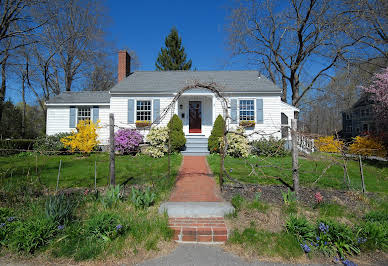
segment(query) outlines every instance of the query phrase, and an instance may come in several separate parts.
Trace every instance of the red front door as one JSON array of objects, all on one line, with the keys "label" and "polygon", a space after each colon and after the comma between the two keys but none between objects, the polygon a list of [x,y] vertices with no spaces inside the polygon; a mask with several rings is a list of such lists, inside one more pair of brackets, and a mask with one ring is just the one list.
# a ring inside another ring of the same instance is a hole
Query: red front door
[{"label": "red front door", "polygon": [[189,133],[201,133],[201,102],[199,101],[190,101],[189,104]]}]

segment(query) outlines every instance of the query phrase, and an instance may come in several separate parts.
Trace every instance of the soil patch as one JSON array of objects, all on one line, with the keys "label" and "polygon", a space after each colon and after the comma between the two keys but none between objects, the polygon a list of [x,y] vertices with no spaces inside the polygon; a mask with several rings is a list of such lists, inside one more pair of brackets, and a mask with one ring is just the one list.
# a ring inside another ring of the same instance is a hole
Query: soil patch
[{"label": "soil patch", "polygon": [[[256,192],[261,192],[260,200],[276,205],[280,205],[283,204],[282,192],[287,192],[288,188],[278,185],[259,185],[255,184],[235,185],[225,184],[222,193],[225,200],[230,201],[232,197],[238,194],[250,200],[255,199]],[[316,203],[315,196],[315,192],[320,192],[324,200],[328,200],[349,207],[362,207],[366,206],[366,202],[362,200],[363,198],[359,192],[339,190],[332,190],[319,188],[301,187],[299,195],[300,199],[300,204],[311,207]],[[380,197],[375,193],[367,193],[367,197],[373,198]]]}]

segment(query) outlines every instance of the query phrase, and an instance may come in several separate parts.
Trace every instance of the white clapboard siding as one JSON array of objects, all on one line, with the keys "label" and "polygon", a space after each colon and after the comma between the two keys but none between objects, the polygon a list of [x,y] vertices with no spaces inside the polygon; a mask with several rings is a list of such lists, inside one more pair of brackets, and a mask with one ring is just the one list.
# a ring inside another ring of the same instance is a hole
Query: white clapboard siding
[{"label": "white clapboard siding", "polygon": [[[128,100],[133,98],[135,106],[134,105],[135,119],[136,117],[136,100],[148,100],[152,101],[152,105],[154,99],[160,99],[160,114],[162,114],[164,109],[166,109],[173,99],[172,95],[171,97],[166,96],[150,97],[145,96],[140,97],[122,96],[111,96],[111,111],[115,117],[115,125],[117,125],[116,130],[119,128],[136,128],[136,123],[128,124]],[[169,113],[155,126],[166,126],[171,118],[171,112],[167,112]],[[150,130],[142,130],[141,128],[140,132],[145,138],[149,131]],[[151,106],[151,116],[153,119],[153,109]],[[133,120],[136,122],[136,119]]]},{"label": "white clapboard siding", "polygon": [[[59,133],[67,133],[72,132],[76,128],[69,128],[70,122],[70,106],[47,106],[47,118],[46,135],[53,135]],[[110,110],[109,106],[99,106],[99,116],[100,124],[101,128],[97,130],[98,135],[99,135],[98,139],[101,145],[107,145],[109,137],[109,129],[107,126],[109,123],[109,114]],[[90,106],[91,110],[91,117],[93,117],[93,106],[97,106],[95,105]]]},{"label": "white clapboard siding", "polygon": [[[228,104],[229,108],[230,107],[230,99],[237,99],[237,105],[239,105],[239,99],[253,99],[256,106],[256,99],[263,99],[263,116],[264,120],[262,125],[257,123],[254,128],[247,128],[246,131],[247,134],[251,133],[254,131],[259,131],[261,134],[256,134],[250,137],[250,139],[256,139],[265,136],[267,137],[271,135],[276,138],[280,138],[281,136],[280,132],[281,116],[281,110],[280,103],[281,101],[279,96],[255,95],[256,96],[226,97]],[[223,115],[223,110],[221,102],[217,98],[215,106],[215,119],[219,114]],[[231,129],[236,128],[239,124],[230,124],[228,120],[228,124]],[[237,109],[237,117],[239,117],[239,109]],[[229,114],[230,116],[230,108],[228,109]],[[256,107],[255,109],[255,115],[256,113]]]}]

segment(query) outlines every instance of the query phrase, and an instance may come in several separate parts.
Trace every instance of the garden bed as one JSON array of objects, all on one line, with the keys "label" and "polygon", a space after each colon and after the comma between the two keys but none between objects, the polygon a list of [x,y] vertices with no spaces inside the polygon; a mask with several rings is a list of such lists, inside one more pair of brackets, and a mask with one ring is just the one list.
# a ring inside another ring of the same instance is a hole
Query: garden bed
[{"label": "garden bed", "polygon": [[[224,185],[222,194],[224,198],[229,201],[236,195],[241,195],[247,199],[253,200],[258,192],[261,192],[261,199],[265,202],[277,205],[283,204],[282,192],[286,193],[288,189],[285,185],[267,185],[249,184],[239,185],[227,184]],[[305,187],[301,187],[299,193],[299,199],[301,204],[311,207],[316,204],[316,200],[314,196],[316,192],[320,192],[323,197],[339,204],[349,206],[349,207],[364,206],[365,202],[360,192],[340,190]],[[375,193],[369,192],[364,196],[374,198],[379,196]]]}]

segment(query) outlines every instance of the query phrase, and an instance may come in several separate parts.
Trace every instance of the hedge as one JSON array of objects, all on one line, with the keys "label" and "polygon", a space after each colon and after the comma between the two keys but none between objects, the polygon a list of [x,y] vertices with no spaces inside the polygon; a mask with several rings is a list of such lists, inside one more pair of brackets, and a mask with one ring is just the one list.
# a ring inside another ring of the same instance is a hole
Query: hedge
[{"label": "hedge", "polygon": [[[10,140],[0,140],[0,155],[6,155],[15,154],[20,152],[22,152],[17,150],[32,150],[35,140],[33,139],[12,139]],[[5,150],[9,150],[10,151],[5,151]]]}]

